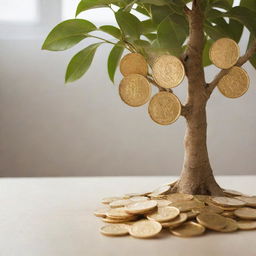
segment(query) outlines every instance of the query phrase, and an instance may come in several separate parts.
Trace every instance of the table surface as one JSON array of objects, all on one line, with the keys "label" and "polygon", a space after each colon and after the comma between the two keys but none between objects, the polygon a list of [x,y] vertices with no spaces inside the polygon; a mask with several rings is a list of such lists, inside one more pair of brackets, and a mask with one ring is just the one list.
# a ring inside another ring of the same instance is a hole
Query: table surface
[{"label": "table surface", "polygon": [[[14,179],[4,178],[0,180],[0,256],[108,256],[158,256],[184,256],[188,255],[205,256],[239,255],[256,256],[256,231],[241,231],[234,233],[225,234],[213,232],[201,237],[187,238],[179,238],[168,234],[162,237],[151,239],[136,239],[128,236],[115,238],[103,236],[99,232],[99,227],[104,224],[93,215],[93,211],[100,206],[100,202],[103,197],[123,195],[124,193],[149,191],[165,183],[176,180],[175,177],[83,177],[79,178],[20,178]],[[216,178],[220,185],[225,188],[235,189],[248,194],[256,194],[256,176],[224,176]]]}]

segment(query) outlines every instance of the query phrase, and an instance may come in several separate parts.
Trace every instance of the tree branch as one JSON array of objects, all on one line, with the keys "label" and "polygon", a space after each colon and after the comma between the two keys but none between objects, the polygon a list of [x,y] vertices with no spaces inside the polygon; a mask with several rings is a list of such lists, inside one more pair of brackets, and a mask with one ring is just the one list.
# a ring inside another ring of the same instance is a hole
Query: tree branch
[{"label": "tree branch", "polygon": [[173,93],[171,92],[173,92],[172,89],[168,88],[164,88],[160,86],[148,75],[147,77],[148,81],[159,89],[159,91],[165,91]]},{"label": "tree branch", "polygon": [[[235,65],[236,66],[240,67],[241,66],[245,63],[252,57],[255,52],[256,54],[256,40],[255,38],[253,42],[252,42],[250,47],[249,47],[244,55],[240,57]],[[208,86],[207,90],[209,97],[213,91],[223,76],[224,76],[228,73],[230,69],[224,69],[219,72],[210,84],[208,84]]]}]

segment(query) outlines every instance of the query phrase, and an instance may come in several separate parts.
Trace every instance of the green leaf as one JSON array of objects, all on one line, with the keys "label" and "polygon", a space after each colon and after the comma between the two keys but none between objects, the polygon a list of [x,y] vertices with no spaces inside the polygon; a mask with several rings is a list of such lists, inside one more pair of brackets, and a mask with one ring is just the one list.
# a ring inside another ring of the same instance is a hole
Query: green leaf
[{"label": "green leaf", "polygon": [[209,51],[214,41],[211,39],[210,39],[206,41],[203,52],[203,66],[205,67],[211,65],[212,63],[209,57]]},{"label": "green leaf", "polygon": [[115,13],[116,20],[118,24],[125,36],[130,37],[133,39],[139,39],[139,38],[141,34],[141,27],[140,29],[141,24],[139,19],[135,16],[130,13],[126,12],[124,12],[121,10],[120,10]]},{"label": "green leaf", "polygon": [[171,14],[174,13],[169,7],[165,6],[164,7],[158,6],[151,6],[152,19],[155,24],[159,24],[167,17]]},{"label": "green leaf", "polygon": [[138,3],[144,3],[153,5],[160,6],[168,5],[168,1],[164,0],[138,0]]},{"label": "green leaf", "polygon": [[[253,67],[256,69],[256,53],[254,53],[254,54],[249,60]],[[247,48],[249,48],[253,40],[254,39],[255,39],[251,34],[250,36]]]},{"label": "green leaf", "polygon": [[160,24],[157,31],[158,39],[160,45],[163,49],[167,49],[170,53],[176,56],[180,55],[182,52],[182,45],[186,38],[186,35],[182,29],[181,29],[175,24],[172,21],[169,17],[166,17]]},{"label": "green leaf", "polygon": [[135,9],[136,11],[146,16],[150,17],[150,13],[148,9],[144,7],[138,5]]},{"label": "green leaf", "polygon": [[151,41],[155,40],[157,38],[157,34],[153,33],[147,33],[149,34],[145,34],[143,35]]},{"label": "green leaf", "polygon": [[244,26],[239,22],[237,20],[231,19],[230,19],[229,23],[229,27],[231,32],[233,35],[232,39],[233,38],[237,43],[240,41],[243,31]]},{"label": "green leaf", "polygon": [[43,49],[54,51],[61,51],[70,48],[81,41],[82,40],[87,37],[86,33],[93,31],[97,29],[95,25],[90,22],[86,20],[80,19],[71,19],[63,22],[54,27],[45,40],[42,46],[42,50]]},{"label": "green leaf", "polygon": [[145,20],[141,22],[141,30],[142,34],[146,34],[154,32],[156,32],[157,28],[157,27],[153,22],[151,19],[147,19],[149,20]]},{"label": "green leaf", "polygon": [[223,14],[227,17],[229,17],[238,21],[248,28],[249,31],[255,36],[256,36],[256,24],[255,20],[256,12],[244,7],[242,7],[238,6],[233,8],[228,12]]},{"label": "green leaf", "polygon": [[109,55],[108,60],[108,74],[110,79],[114,84],[114,78],[116,70],[122,55],[124,50],[124,47],[119,45],[115,45],[112,49]]},{"label": "green leaf", "polygon": [[69,63],[66,71],[65,82],[72,82],[79,79],[80,77],[84,75],[89,68],[91,64],[97,48],[103,43],[96,43],[87,47],[79,52],[73,57]]},{"label": "green leaf", "polygon": [[76,16],[82,12],[87,10],[97,8],[108,7],[109,4],[114,4],[119,2],[119,0],[81,0],[78,5],[76,11]]},{"label": "green leaf", "polygon": [[104,25],[98,28],[100,29],[100,30],[108,34],[109,34],[114,37],[118,39],[121,39],[121,33],[120,29],[114,26],[110,25]]},{"label": "green leaf", "polygon": [[240,6],[244,7],[248,7],[247,8],[256,12],[256,1],[254,0],[241,0],[240,5]]},{"label": "green leaf", "polygon": [[228,10],[232,8],[233,2],[232,0],[210,0],[210,5],[214,7],[222,8],[223,9]]}]

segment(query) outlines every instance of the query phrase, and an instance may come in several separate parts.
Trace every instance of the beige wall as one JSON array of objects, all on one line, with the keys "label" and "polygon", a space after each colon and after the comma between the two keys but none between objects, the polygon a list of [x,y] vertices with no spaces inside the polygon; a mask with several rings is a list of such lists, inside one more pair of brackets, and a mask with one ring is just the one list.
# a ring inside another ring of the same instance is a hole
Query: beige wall
[{"label": "beige wall", "polygon": [[[183,139],[185,123],[182,117],[172,126],[160,126],[152,122],[147,113],[147,107],[133,108],[126,106],[119,98],[117,84],[121,77],[119,73],[116,78],[116,86],[112,85],[107,76],[106,67],[106,60],[110,47],[106,45],[100,48],[96,55],[92,66],[88,73],[79,81],[68,85],[63,84],[65,67],[67,63],[73,54],[80,49],[81,45],[67,52],[57,53],[40,51],[41,40],[0,40],[0,176],[35,176],[114,175],[177,175],[181,168],[183,156]],[[249,65],[245,65],[246,69],[249,73],[251,78],[251,86],[247,94],[236,100],[226,99],[216,90],[208,105],[209,141],[209,151],[212,164],[216,174],[256,174],[255,158],[256,152],[256,77],[255,70]],[[174,90],[184,102],[185,97],[186,83]],[[212,78],[217,69],[210,67],[207,71],[208,81]]]}]

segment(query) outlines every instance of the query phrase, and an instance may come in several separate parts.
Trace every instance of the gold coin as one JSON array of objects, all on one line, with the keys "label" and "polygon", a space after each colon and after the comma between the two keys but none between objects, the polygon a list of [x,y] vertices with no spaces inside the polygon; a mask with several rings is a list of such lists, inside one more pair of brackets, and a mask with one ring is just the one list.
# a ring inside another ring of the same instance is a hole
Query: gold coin
[{"label": "gold coin", "polygon": [[189,220],[194,219],[200,212],[198,210],[199,208],[195,209],[193,209],[187,212],[186,213],[188,221]]},{"label": "gold coin", "polygon": [[145,196],[133,196],[135,197],[130,197],[130,201],[135,202],[137,202],[149,200],[149,198]]},{"label": "gold coin", "polygon": [[106,197],[108,198],[103,198],[101,202],[103,204],[108,204],[112,202],[117,200],[121,200],[123,198],[121,197]]},{"label": "gold coin", "polygon": [[222,216],[215,213],[200,213],[196,218],[198,222],[207,228],[210,229],[217,231],[219,231],[223,229],[227,224],[226,225],[226,221],[225,217]]},{"label": "gold coin", "polygon": [[157,207],[157,202],[153,200],[148,201],[133,203],[126,206],[125,209],[128,213],[136,214],[140,214],[148,212],[152,210]]},{"label": "gold coin", "polygon": [[226,197],[213,197],[211,200],[215,203],[222,206],[227,207],[238,207],[246,205],[244,204],[246,203],[242,201],[234,198]]},{"label": "gold coin", "polygon": [[236,221],[230,218],[226,218],[226,226],[220,230],[218,231],[223,232],[227,232],[225,233],[229,232],[233,232],[237,230],[238,229],[238,225]]},{"label": "gold coin", "polygon": [[100,228],[100,232],[104,235],[109,236],[121,236],[129,234],[128,230],[128,226],[125,224],[109,224],[111,225],[106,225]]},{"label": "gold coin", "polygon": [[100,208],[94,211],[94,215],[98,217],[106,217],[106,215],[109,210],[109,208]]},{"label": "gold coin", "polygon": [[222,77],[217,86],[220,92],[225,96],[229,98],[236,98],[240,97],[246,93],[249,87],[250,80],[248,75],[246,71],[239,67],[235,66],[230,69],[226,75]]},{"label": "gold coin", "polygon": [[236,199],[240,200],[246,203],[246,206],[256,207],[256,196],[240,196],[236,197]]},{"label": "gold coin", "polygon": [[133,203],[128,199],[123,199],[119,200],[116,200],[111,202],[109,205],[111,208],[117,208],[122,207],[131,203]]},{"label": "gold coin", "polygon": [[162,186],[154,190],[153,192],[148,195],[153,196],[163,195],[169,192],[171,187],[170,185],[164,185],[166,186]]},{"label": "gold coin", "polygon": [[157,206],[159,207],[163,207],[168,206],[172,203],[170,201],[163,199],[155,199],[156,202],[157,200]]},{"label": "gold coin", "polygon": [[256,220],[256,209],[251,208],[247,207],[243,207],[245,208],[240,208],[234,211],[234,215],[242,219],[255,220]]},{"label": "gold coin", "polygon": [[174,235],[182,237],[190,237],[202,235],[205,231],[205,227],[197,223],[190,221],[185,223],[173,229],[170,229],[170,232]]},{"label": "gold coin", "polygon": [[225,217],[234,218],[235,216],[233,211],[225,211],[220,214]]},{"label": "gold coin", "polygon": [[228,189],[224,189],[223,192],[228,195],[233,196],[241,196],[244,194],[240,192],[235,190]]},{"label": "gold coin", "polygon": [[164,88],[172,88],[177,86],[183,81],[185,74],[185,70],[183,64],[177,57],[170,55],[162,55],[155,60],[152,66],[152,75],[154,79],[158,85]]},{"label": "gold coin", "polygon": [[224,210],[219,207],[212,205],[208,205],[210,206],[206,206],[203,208],[202,208],[195,209],[191,210],[199,213],[217,213],[219,214],[223,212],[223,211]]},{"label": "gold coin", "polygon": [[174,207],[170,207],[166,206],[168,207],[162,207],[158,208],[156,212],[150,213],[145,216],[150,220],[153,220],[159,222],[166,222],[174,219],[178,216],[180,212],[178,208]]},{"label": "gold coin", "polygon": [[116,208],[110,209],[107,213],[106,211],[106,216],[110,218],[119,219],[123,219],[132,217],[133,215],[130,214],[125,211],[123,207],[121,208]]},{"label": "gold coin", "polygon": [[100,219],[104,222],[109,223],[123,223],[136,220],[139,218],[136,216],[132,216],[130,217],[128,219],[128,217],[124,219],[119,219],[110,218],[108,217]]},{"label": "gold coin", "polygon": [[145,104],[145,103],[149,101],[151,94],[151,86],[149,82],[146,78],[141,75],[137,74],[130,74],[122,79],[119,86],[119,93],[121,98],[124,102],[130,106],[137,107]]},{"label": "gold coin", "polygon": [[160,232],[162,228],[161,224],[155,221],[147,220],[136,221],[133,225],[130,226],[129,232],[131,236],[138,238],[148,238],[156,236]]},{"label": "gold coin", "polygon": [[256,221],[244,220],[239,220],[238,222],[237,220],[238,227],[239,229],[244,230],[251,230],[256,229]]},{"label": "gold coin", "polygon": [[155,95],[154,95],[150,101],[148,109],[149,114],[152,119],[152,120],[161,125],[167,125],[172,123],[176,121],[179,117],[181,113],[181,104],[179,100],[174,94],[167,92],[160,92]]},{"label": "gold coin", "polygon": [[180,213],[176,218],[170,221],[166,222],[161,222],[162,227],[168,227],[173,228],[178,226],[187,220],[187,214],[185,213]]},{"label": "gold coin", "polygon": [[185,201],[191,200],[193,199],[193,195],[180,193],[175,193],[167,195],[167,199],[172,202]]},{"label": "gold coin", "polygon": [[193,200],[188,200],[190,201],[178,201],[170,204],[170,206],[176,207],[182,212],[187,212],[192,210],[193,209],[201,208],[205,206],[203,202],[201,202]]},{"label": "gold coin", "polygon": [[235,65],[240,55],[240,50],[238,44],[233,40],[229,38],[222,38],[216,41],[215,41],[211,47],[209,52],[209,56],[213,64],[219,68],[223,69],[227,69]]},{"label": "gold coin", "polygon": [[147,63],[145,59],[142,54],[136,53],[129,53],[122,58],[120,62],[120,72],[125,76],[132,74],[139,74],[143,76],[146,76],[148,71],[148,67]]}]

